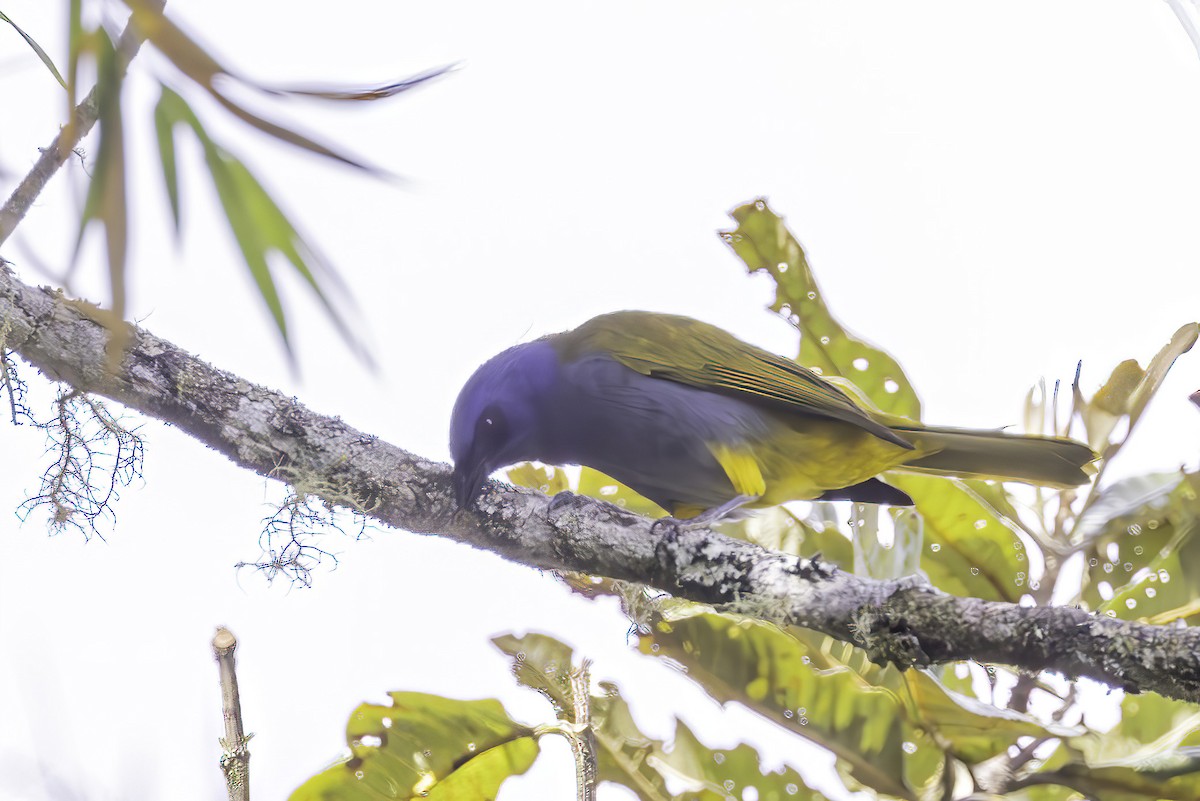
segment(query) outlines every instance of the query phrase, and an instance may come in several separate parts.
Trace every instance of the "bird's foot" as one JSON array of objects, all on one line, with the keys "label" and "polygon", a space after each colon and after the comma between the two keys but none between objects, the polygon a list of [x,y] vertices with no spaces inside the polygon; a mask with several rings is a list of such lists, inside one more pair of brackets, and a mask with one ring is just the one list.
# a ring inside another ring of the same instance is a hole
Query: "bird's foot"
[{"label": "bird's foot", "polygon": [[749,503],[757,500],[762,496],[744,495],[739,495],[717,506],[706,509],[694,516],[685,518],[667,517],[656,520],[652,527],[652,532],[656,532],[664,526],[671,526],[676,532],[691,531],[711,528],[711,526],[722,521],[732,513]]},{"label": "bird's foot", "polygon": [[820,552],[816,552],[806,560],[802,558],[798,559],[794,573],[806,580],[825,580],[833,577],[837,570],[836,564],[823,562]]},{"label": "bird's foot", "polygon": [[662,537],[663,541],[670,543],[676,542],[683,531],[692,530],[691,520],[683,520],[670,516],[657,519],[651,525],[651,534]]},{"label": "bird's foot", "polygon": [[551,517],[555,516],[573,507],[578,503],[579,497],[569,490],[563,490],[553,495],[547,507],[547,515]]}]

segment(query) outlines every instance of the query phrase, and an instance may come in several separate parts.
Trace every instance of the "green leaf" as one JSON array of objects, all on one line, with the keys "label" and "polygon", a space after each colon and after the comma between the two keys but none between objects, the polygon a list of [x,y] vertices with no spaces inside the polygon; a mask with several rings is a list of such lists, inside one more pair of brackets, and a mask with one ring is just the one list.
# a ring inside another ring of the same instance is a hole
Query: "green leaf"
[{"label": "green leaf", "polygon": [[1098,453],[1104,454],[1111,441],[1111,435],[1122,418],[1130,413],[1130,398],[1146,375],[1135,360],[1129,359],[1118,364],[1104,385],[1096,392],[1091,401],[1082,405],[1081,416],[1087,433],[1089,446]]},{"label": "green leaf", "polygon": [[1200,537],[1196,536],[1200,527],[1200,474],[1184,474],[1176,487],[1167,496],[1154,498],[1131,513],[1114,518],[1096,540],[1096,549],[1090,552],[1085,577],[1084,601],[1095,604],[1099,599],[1098,586],[1106,581],[1115,591],[1111,599],[1098,605],[1098,610],[1123,619],[1142,619],[1159,625],[1182,619],[1195,622],[1200,617]]},{"label": "green leaf", "polygon": [[[1170,340],[1151,360],[1144,372],[1135,360],[1129,359],[1118,364],[1111,376],[1080,411],[1091,447],[1109,460],[1120,450],[1177,358],[1190,350],[1200,336],[1200,323],[1188,323],[1177,330]],[[1122,418],[1128,418],[1128,426],[1122,440],[1110,444],[1111,435]]]},{"label": "green leaf", "polygon": [[625,485],[598,471],[588,467],[581,467],[579,477],[572,485],[563,469],[550,466],[538,467],[531,463],[523,463],[507,470],[506,475],[510,483],[535,489],[550,495],[566,490],[585,496],[599,499],[642,515],[658,518],[668,514],[661,507],[637,493]]},{"label": "green leaf", "polygon": [[66,84],[67,91],[66,132],[70,133],[76,123],[74,112],[77,103],[78,85],[78,66],[80,57],[85,45],[85,38],[82,22],[82,0],[69,0],[68,15],[68,54]]},{"label": "green leaf", "polygon": [[982,702],[975,698],[952,690],[924,671],[910,670],[904,674],[913,704],[912,716],[937,732],[940,739],[956,757],[969,765],[977,764],[1005,751],[1020,737],[1046,738],[1050,736],[1063,737],[1080,735],[1079,729],[1043,723],[1030,716]]},{"label": "green leaf", "polygon": [[314,87],[300,87],[262,88],[270,93],[311,97],[327,100],[342,101],[373,101],[392,97],[403,92],[422,86],[455,70],[458,64],[450,64],[421,72],[403,79],[382,85],[357,89]]},{"label": "green leaf", "polygon": [[160,99],[155,107],[154,117],[156,136],[166,189],[170,203],[176,235],[181,233],[181,219],[174,133],[175,123],[184,121],[177,117],[167,94],[171,90],[161,87]]},{"label": "green leaf", "polygon": [[886,546],[880,542],[879,521],[884,512],[883,508],[874,504],[853,504],[852,543],[854,554],[854,574],[879,579],[892,579],[916,574],[922,559],[923,528],[921,518],[910,509],[893,509],[888,513],[892,516],[894,536],[891,544]]},{"label": "green leaf", "polygon": [[536,490],[548,495],[553,495],[569,489],[569,482],[566,474],[562,469],[551,466],[540,466],[529,462],[525,462],[509,468],[506,472],[506,477],[509,482],[517,486],[521,486]]},{"label": "green leaf", "polygon": [[89,313],[108,328],[110,336],[107,346],[109,369],[115,370],[123,353],[129,334],[124,324],[127,303],[126,286],[127,243],[128,237],[126,170],[121,96],[123,75],[113,43],[105,31],[94,31],[89,38],[97,54],[96,100],[98,109],[99,146],[81,217],[73,255],[73,263],[78,259],[85,233],[91,222],[99,222],[104,232],[110,283],[111,310],[91,309]]},{"label": "green leaf", "polygon": [[[730,750],[714,750],[705,745],[679,720],[671,746],[642,734],[615,685],[604,683],[604,692],[589,699],[597,751],[599,781],[617,783],[633,791],[641,801],[726,801],[731,797],[742,797],[746,788],[754,787],[760,801],[823,801],[824,796],[808,788],[799,773],[789,766],[777,771],[763,772],[757,751],[745,744]],[[505,635],[492,640],[497,647],[514,659],[514,675],[521,684],[533,688],[549,699],[560,718],[576,723],[570,677],[573,661],[572,649],[554,638],[534,633],[519,637]],[[667,776],[688,786],[686,791],[675,796],[667,790]]]},{"label": "green leaf", "polygon": [[726,801],[730,798],[746,798],[746,788],[753,788],[758,801],[784,801],[791,798],[800,801],[821,801],[824,796],[806,786],[800,773],[788,765],[777,771],[763,772],[758,752],[745,743],[728,750],[710,748],[704,745],[684,723],[677,722],[671,749],[660,757],[676,776],[697,789],[686,794],[687,798],[703,799],[703,801]]},{"label": "green leaf", "polygon": [[460,701],[422,693],[392,692],[390,705],[361,704],[348,721],[347,738],[352,756],[313,776],[290,795],[291,801],[343,801],[416,798],[460,801],[493,799],[506,778],[526,772],[538,754],[538,745],[531,729],[513,721],[497,700]]},{"label": "green leaf", "polygon": [[657,518],[666,516],[667,512],[655,503],[644,497],[620,482],[598,471],[588,467],[581,468],[578,490],[579,494],[604,500],[641,515]]},{"label": "green leaf", "polygon": [[815,503],[813,519],[804,520],[782,505],[761,510],[743,520],[721,523],[720,528],[721,533],[774,550],[809,558],[819,556],[822,561],[849,571],[853,566],[854,554],[852,540],[838,528],[836,517],[822,517],[822,511],[833,511],[836,507],[830,503]]},{"label": "green leaf", "polygon": [[68,85],[61,75],[50,57],[36,41],[3,12],[0,12],[0,20],[8,23],[21,36],[51,73],[61,86],[65,89]]},{"label": "green leaf", "polygon": [[1088,796],[1107,801],[1192,801],[1200,796],[1200,750],[1194,744],[1200,741],[1200,714],[1194,705],[1148,695],[1129,695],[1122,705],[1122,723],[1107,733],[1090,733],[1064,741],[1063,747],[1031,779],[1050,781],[1078,790]]},{"label": "green leaf", "polygon": [[730,214],[738,224],[734,230],[721,233],[722,238],[747,265],[750,272],[765,271],[774,279],[777,287],[776,298],[770,309],[782,315],[801,332],[798,362],[828,377],[841,376],[852,382],[881,410],[916,420],[920,418],[920,402],[899,364],[887,353],[853,336],[833,317],[815,280],[802,247],[780,217],[769,209],[763,198],[734,209]]},{"label": "green leaf", "polygon": [[921,567],[934,585],[949,593],[961,596],[1015,602],[1027,591],[1029,568],[1022,540],[1001,518],[992,507],[974,493],[966,482],[931,476],[894,473],[889,475],[889,481],[910,495],[923,519],[925,546],[922,553]]},{"label": "green leaf", "polygon": [[658,607],[659,616],[640,637],[639,649],[645,653],[674,660],[687,667],[687,674],[720,703],[739,702],[790,731],[830,749],[856,783],[899,798],[916,799],[918,789],[939,770],[945,755],[933,742],[905,722],[905,704],[899,695],[904,682],[896,668],[874,666],[859,649],[802,629],[783,630],[766,623],[708,611],[706,607],[669,600]]},{"label": "green leaf", "polygon": [[379,172],[361,161],[295,130],[268,119],[235,102],[218,88],[224,80],[266,93],[317,97],[332,100],[375,100],[394,96],[446,74],[453,69],[453,65],[427,71],[402,80],[364,89],[272,89],[250,81],[229,69],[163,13],[158,4],[147,0],[125,0],[132,11],[131,19],[146,39],[187,77],[203,89],[232,115],[255,128],[279,140],[354,168],[372,172]]},{"label": "green leaf", "polygon": [[[345,343],[366,363],[372,364],[369,354],[340,314],[332,298],[335,291],[343,304],[348,293],[337,272],[310,247],[268,193],[243,163],[223,148],[209,136],[198,118],[181,96],[164,86],[156,111],[156,119],[161,116],[167,129],[181,122],[189,127],[201,143],[208,168],[228,223],[252,277],[275,323],[289,357],[294,358],[288,336],[287,321],[269,261],[272,253],[282,256],[315,294]],[[164,156],[164,174],[167,169]]]},{"label": "green leaf", "polygon": [[1200,337],[1200,323],[1188,323],[1178,329],[1169,342],[1157,353],[1148,366],[1142,379],[1134,390],[1129,400],[1130,430],[1137,423],[1149,402],[1156,393],[1176,359],[1190,350]]}]

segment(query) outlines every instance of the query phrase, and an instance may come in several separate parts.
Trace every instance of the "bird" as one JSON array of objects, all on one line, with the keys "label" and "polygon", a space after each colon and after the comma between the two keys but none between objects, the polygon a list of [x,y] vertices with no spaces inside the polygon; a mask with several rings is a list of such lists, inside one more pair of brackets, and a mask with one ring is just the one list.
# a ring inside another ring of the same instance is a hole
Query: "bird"
[{"label": "bird", "polygon": [[1070,439],[961,428],[935,427],[877,410],[797,362],[750,344],[719,327],[686,316],[629,310],[602,314],[571,330],[513,346],[482,364],[466,382],[452,410],[449,436],[456,500],[463,509],[477,501],[491,472],[519,462],[536,461],[552,465],[585,465],[606,474],[662,507],[673,518],[697,527],[793,500],[839,500],[901,506],[914,504],[907,494],[878,477],[897,469],[957,477],[1010,480],[1061,488],[1088,483],[1095,454],[1085,445]]}]

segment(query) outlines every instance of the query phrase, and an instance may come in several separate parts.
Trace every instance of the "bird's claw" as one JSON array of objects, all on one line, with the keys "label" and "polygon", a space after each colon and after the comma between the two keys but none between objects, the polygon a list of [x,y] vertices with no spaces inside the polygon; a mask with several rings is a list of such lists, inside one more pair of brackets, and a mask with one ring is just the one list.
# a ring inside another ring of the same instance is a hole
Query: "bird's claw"
[{"label": "bird's claw", "polygon": [[686,524],[677,518],[671,517],[664,517],[655,520],[651,526],[651,535],[661,536],[663,544],[672,544],[678,540],[683,531],[687,530]]},{"label": "bird's claw", "polygon": [[808,580],[822,580],[832,578],[838,569],[835,564],[823,562],[821,552],[816,552],[806,560],[798,559],[795,572],[802,578]]},{"label": "bird's claw", "polygon": [[562,490],[551,497],[547,509],[548,516],[553,516],[558,514],[575,505],[578,499],[574,493],[568,490]]}]

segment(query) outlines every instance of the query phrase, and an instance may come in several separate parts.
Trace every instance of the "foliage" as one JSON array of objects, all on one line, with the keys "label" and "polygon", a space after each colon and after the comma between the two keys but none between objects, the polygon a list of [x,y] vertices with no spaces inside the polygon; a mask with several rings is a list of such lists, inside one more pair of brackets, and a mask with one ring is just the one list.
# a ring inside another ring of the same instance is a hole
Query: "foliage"
[{"label": "foliage", "polygon": [[[1017,674],[1001,666],[959,665],[928,672],[876,666],[857,648],[808,631],[782,628],[754,619],[748,610],[716,610],[614,582],[566,577],[578,586],[619,597],[635,622],[640,652],[672,664],[721,704],[737,703],[834,753],[847,788],[881,799],[1002,798],[1017,801],[1194,799],[1200,797],[1200,714],[1194,706],[1149,696],[1122,699],[1119,725],[1106,733],[1064,723],[1082,718],[1077,684],[1067,679]],[[1095,486],[1077,491],[1021,493],[1000,484],[898,474],[887,478],[914,498],[916,512],[819,503],[777,510],[724,527],[727,533],[793,554],[821,557],[843,569],[881,576],[919,571],[945,592],[1033,605],[1049,604],[1052,592],[1099,614],[1188,626],[1200,616],[1200,474],[1183,472],[1104,482],[1104,471],[1135,429],[1174,360],[1194,346],[1200,326],[1181,327],[1144,369],[1132,358],[1119,363],[1098,391],[1086,398],[1077,372],[1068,401],[1037,386],[1026,397],[1026,426],[1031,432],[1081,436],[1103,457]],[[736,797],[821,799],[793,767],[766,771],[751,746],[714,750],[680,722],[670,745],[645,736],[613,684],[577,691],[580,670],[570,647],[545,635],[497,637],[496,645],[513,659],[516,680],[550,700],[555,721],[534,726],[514,721],[495,700],[460,701],[412,692],[391,692],[389,704],[362,704],[351,716],[346,732],[349,754],[299,787],[292,798],[493,798],[507,777],[525,772],[537,758],[539,737],[560,734],[594,755],[598,780],[623,785],[641,799],[724,799]],[[215,138],[185,97],[195,92],[264,135],[370,174],[380,172],[357,158],[253,111],[234,96],[315,98],[338,102],[388,98],[443,74],[445,69],[366,89],[277,88],[255,83],[200,46],[152,0],[128,0],[130,36],[114,37],[100,24],[87,25],[80,1],[71,2],[65,78],[36,40],[0,13],[65,89],[71,106],[79,99],[81,65],[90,59],[98,90],[79,105],[99,123],[99,145],[79,223],[77,252],[93,223],[103,230],[111,290],[108,308],[93,312],[121,338],[128,243],[127,124],[139,124],[121,104],[129,41],[145,38],[183,77],[163,81],[152,121],[173,225],[181,234],[183,216],[176,137],[181,129],[197,139],[222,211],[263,301],[290,356],[289,330],[275,270],[283,262],[311,289],[353,350],[367,358],[345,321],[349,293],[249,167]],[[731,212],[737,226],[721,235],[752,272],[765,270],[777,284],[772,309],[795,326],[801,338],[796,359],[888,413],[920,418],[920,398],[896,358],[850,334],[832,312],[797,239],[761,198]],[[55,460],[25,511],[45,504],[55,524],[92,531],[116,492],[137,475],[142,443],[96,400],[66,392],[46,428]],[[664,511],[613,480],[585,467],[573,483],[562,470],[525,464],[508,472],[511,481],[551,492],[573,489],[652,516]],[[298,490],[293,503],[268,523],[268,533],[285,538],[259,568],[284,569],[297,559],[298,530],[323,523],[323,512]],[[0,368],[14,419],[24,411],[0,335]],[[65,129],[81,124],[73,109]]]},{"label": "foliage", "polygon": [[[607,591],[620,596],[640,627],[639,649],[674,662],[721,703],[739,703],[834,752],[847,786],[885,798],[956,798],[976,791],[996,798],[1042,800],[1090,797],[1137,800],[1200,797],[1200,762],[1189,748],[1200,739],[1200,714],[1191,706],[1154,697],[1125,699],[1121,724],[1108,734],[1060,724],[1082,714],[1074,684],[1016,673],[1000,666],[950,666],[934,673],[875,667],[857,648],[808,631],[788,629],[650,594],[636,599],[626,586],[580,582],[590,594]],[[1065,420],[1057,396],[1035,386],[1025,402],[1030,433],[1083,436],[1102,456],[1096,485],[1079,490],[1026,492],[998,483],[897,473],[886,478],[914,498],[916,512],[826,503],[801,504],[722,527],[725,533],[806,557],[818,553],[841,568],[877,576],[911,573],[916,564],[934,586],[953,594],[1029,604],[1048,604],[1051,591],[1074,588],[1074,602],[1103,614],[1158,623],[1191,622],[1200,611],[1199,474],[1182,472],[1104,483],[1104,468],[1120,451],[1175,359],[1195,344],[1200,327],[1193,323],[1181,327],[1144,370],[1133,359],[1122,362],[1093,398],[1086,399],[1077,374]],[[896,359],[850,335],[831,314],[798,241],[762,198],[732,211],[737,226],[722,237],[751,270],[767,270],[778,290],[772,307],[802,334],[798,360],[832,379],[849,381],[858,398],[890,412],[918,416],[918,397]],[[517,468],[508,477],[532,487],[530,468]],[[1081,560],[1085,569],[1074,580],[1062,567]],[[636,503],[625,488],[617,488],[624,505]],[[569,488],[560,470],[554,490]]]},{"label": "foliage", "polygon": [[496,700],[459,701],[421,693],[393,692],[390,705],[363,704],[352,714],[346,730],[351,755],[313,777],[291,795],[293,801],[328,799],[432,798],[437,799],[493,798],[504,779],[527,771],[539,751],[531,729],[514,722]]},{"label": "foliage", "polygon": [[221,210],[288,355],[294,361],[284,309],[272,264],[281,260],[310,288],[350,349],[370,364],[370,356],[345,318],[352,302],[337,272],[306,239],[247,165],[212,137],[183,94],[201,91],[232,117],[281,142],[375,176],[383,173],[361,160],[264,115],[232,96],[247,94],[269,99],[302,97],[340,103],[371,101],[392,97],[448,73],[448,66],[384,84],[360,88],[272,87],[257,83],[228,67],[164,14],[162,0],[124,0],[130,12],[126,31],[117,39],[101,24],[87,25],[82,1],[70,3],[68,55],[65,80],[37,42],[1,12],[0,17],[21,35],[65,89],[72,107],[79,96],[78,78],[82,62],[91,60],[98,78],[94,91],[68,116],[62,141],[72,140],[78,128],[98,121],[100,147],[90,169],[87,196],[80,219],[76,257],[92,222],[104,231],[110,290],[108,308],[94,308],[93,315],[113,332],[110,354],[115,362],[124,347],[126,308],[126,264],[131,186],[126,181],[127,110],[122,107],[122,87],[128,59],[142,40],[148,41],[177,70],[183,81],[159,79],[161,94],[151,120],[132,120],[133,124],[153,124],[174,227],[180,235],[182,222],[175,131],[181,125],[197,136],[204,154],[204,165],[214,185]]}]

